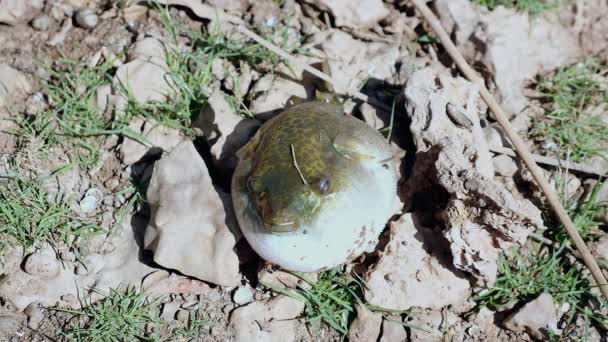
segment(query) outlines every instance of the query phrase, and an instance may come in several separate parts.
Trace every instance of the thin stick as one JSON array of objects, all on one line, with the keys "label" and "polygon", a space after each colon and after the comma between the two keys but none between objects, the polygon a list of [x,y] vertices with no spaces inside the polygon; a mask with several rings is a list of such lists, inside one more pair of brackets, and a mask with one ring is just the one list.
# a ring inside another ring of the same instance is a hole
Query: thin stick
[{"label": "thin stick", "polygon": [[559,220],[564,226],[572,242],[581,255],[585,264],[592,274],[604,297],[608,300],[608,284],[597,262],[587,247],[560,201],[555,191],[545,178],[541,170],[535,162],[523,141],[512,127],[505,112],[485,86],[483,81],[471,67],[460,53],[436,17],[426,5],[424,0],[411,0],[414,5],[432,28],[444,47],[460,70],[470,81],[478,84],[480,88],[480,94],[494,114],[496,119],[506,133],[520,157],[528,168],[545,195],[549,203]]},{"label": "thin stick", "polygon": [[295,150],[293,144],[291,144],[290,147],[292,157],[294,166],[296,169],[304,185],[307,185],[308,183],[304,177],[299,167],[296,159]]},{"label": "thin stick", "polygon": [[[531,153],[532,158],[539,164],[562,168],[596,177],[601,177],[605,176],[608,172],[596,169],[589,165],[580,163],[572,162],[571,161],[558,159]],[[492,152],[503,154],[514,157],[518,154],[513,150],[509,148],[503,147],[491,147],[488,149]]]},{"label": "thin stick", "polygon": [[[336,89],[345,89],[345,86],[332,77],[309,65],[299,61],[294,57],[255,33],[247,28],[243,25],[238,25],[238,30],[250,38],[287,61],[303,69],[311,74],[332,85]],[[385,111],[390,113],[391,108],[375,99],[368,96],[357,90],[348,89],[346,95],[350,95],[360,100],[371,104]]]}]

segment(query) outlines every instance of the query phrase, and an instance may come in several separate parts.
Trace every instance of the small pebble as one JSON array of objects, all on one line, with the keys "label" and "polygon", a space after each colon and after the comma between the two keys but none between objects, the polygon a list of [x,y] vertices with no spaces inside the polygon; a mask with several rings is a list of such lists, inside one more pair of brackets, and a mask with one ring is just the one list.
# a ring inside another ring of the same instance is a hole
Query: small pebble
[{"label": "small pebble", "polygon": [[35,330],[37,329],[40,323],[43,319],[44,317],[44,313],[42,308],[40,304],[38,303],[32,303],[25,308],[24,312],[28,317],[27,326],[32,329]]},{"label": "small pebble", "polygon": [[95,188],[92,188],[87,190],[83,199],[79,203],[80,208],[82,212],[86,213],[90,213],[95,211],[103,198],[103,194],[100,190]]},{"label": "small pebble", "polygon": [[93,12],[93,10],[86,8],[88,9],[84,9],[78,10],[75,14],[75,20],[77,25],[83,28],[87,29],[91,29],[95,27],[97,25],[98,19],[97,15]]},{"label": "small pebble", "polygon": [[185,310],[179,310],[176,315],[176,319],[181,322],[187,322],[189,318],[189,312]]},{"label": "small pebble", "polygon": [[44,14],[34,18],[31,22],[31,26],[35,29],[41,31],[47,31],[50,25],[50,19],[48,15]]},{"label": "small pebble", "polygon": [[73,262],[76,260],[76,256],[73,252],[69,251],[64,251],[60,253],[60,256],[61,260],[69,262]]},{"label": "small pebble", "polygon": [[44,254],[40,253],[34,253],[28,257],[26,261],[24,266],[25,272],[31,275],[37,276],[41,276],[50,278],[54,277],[58,275],[60,271],[60,267],[56,259],[51,255]]},{"label": "small pebble", "polygon": [[233,297],[233,302],[239,305],[243,305],[249,303],[253,300],[253,294],[251,288],[247,287],[240,287],[234,292]]}]

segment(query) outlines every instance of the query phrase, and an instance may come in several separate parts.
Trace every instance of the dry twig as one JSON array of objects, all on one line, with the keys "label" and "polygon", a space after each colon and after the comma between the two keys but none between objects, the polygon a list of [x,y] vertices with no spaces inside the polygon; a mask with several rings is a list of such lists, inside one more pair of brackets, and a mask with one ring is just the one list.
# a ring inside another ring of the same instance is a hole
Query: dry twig
[{"label": "dry twig", "polygon": [[493,96],[485,86],[484,82],[470,66],[455,46],[437,18],[428,7],[423,0],[411,0],[414,5],[431,27],[452,59],[467,79],[479,85],[481,96],[495,115],[496,119],[506,133],[521,158],[530,171],[546,197],[551,207],[564,227],[574,245],[581,255],[585,264],[589,269],[601,291],[604,297],[608,300],[608,284],[597,262],[589,250],[560,201],[555,191],[545,178],[542,171],[538,166],[523,141],[512,127],[505,112]]}]

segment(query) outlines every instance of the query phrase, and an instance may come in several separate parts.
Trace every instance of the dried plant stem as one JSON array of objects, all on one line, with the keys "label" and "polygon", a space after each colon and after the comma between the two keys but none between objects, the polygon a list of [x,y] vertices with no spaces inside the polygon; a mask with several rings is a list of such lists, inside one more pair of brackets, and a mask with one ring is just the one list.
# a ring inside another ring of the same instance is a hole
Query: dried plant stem
[{"label": "dried plant stem", "polygon": [[297,171],[304,185],[307,185],[308,183],[302,173],[297,162],[295,151],[293,144],[290,145],[291,155],[293,160],[293,164]]},{"label": "dried plant stem", "polygon": [[414,5],[430,26],[442,44],[462,73],[471,81],[479,85],[481,96],[495,115],[496,119],[507,135],[521,158],[530,171],[546,197],[551,207],[562,224],[574,245],[581,255],[585,264],[592,274],[604,297],[608,300],[608,284],[597,262],[587,247],[565,209],[562,205],[555,191],[545,178],[523,141],[512,127],[505,112],[486,87],[483,80],[470,66],[455,46],[437,18],[428,7],[423,0],[411,0]]}]

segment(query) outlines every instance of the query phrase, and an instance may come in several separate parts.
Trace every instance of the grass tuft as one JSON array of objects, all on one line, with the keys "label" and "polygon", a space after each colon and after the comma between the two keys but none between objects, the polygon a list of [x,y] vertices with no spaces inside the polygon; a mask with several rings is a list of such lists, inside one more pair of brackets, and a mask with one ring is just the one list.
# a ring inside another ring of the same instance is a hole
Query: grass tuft
[{"label": "grass tuft", "polygon": [[293,273],[298,277],[306,282],[306,286],[299,286],[294,290],[289,290],[278,288],[265,284],[264,285],[278,292],[298,300],[305,302],[306,306],[305,311],[305,316],[310,323],[316,328],[320,328],[321,323],[325,323],[343,335],[347,335],[349,325],[355,315],[355,304],[361,301],[361,296],[363,289],[361,282],[354,278],[346,274],[339,268],[321,272],[316,282],[309,279],[305,275]]},{"label": "grass tuft", "polygon": [[601,151],[607,147],[608,141],[608,124],[602,121],[600,115],[590,112],[593,107],[602,105],[608,98],[608,89],[605,81],[596,76],[602,72],[602,65],[595,61],[591,60],[586,62],[560,68],[555,74],[542,78],[536,87],[545,101],[546,115],[535,120],[532,136],[538,139],[549,139],[555,141],[559,147],[559,157],[563,159],[569,158],[574,161],[580,161],[594,155],[600,155]]},{"label": "grass tuft", "polygon": [[146,332],[146,325],[150,323],[155,324],[158,328],[159,324],[157,303],[149,298],[144,294],[131,287],[123,290],[111,289],[109,295],[97,303],[86,306],[81,310],[54,309],[58,311],[68,312],[75,315],[69,323],[73,325],[61,333],[69,340],[78,341],[106,342],[115,341],[153,341],[158,340]]},{"label": "grass tuft", "polygon": [[520,12],[528,13],[530,17],[536,17],[547,11],[555,8],[559,6],[559,1],[537,0],[474,0],[474,2],[491,10],[493,10],[499,6],[503,6],[507,8],[514,8]]},{"label": "grass tuft", "polygon": [[48,194],[42,180],[28,180],[15,178],[4,182],[0,182],[0,256],[7,247],[15,242],[24,248],[34,247],[43,242],[56,243],[60,241],[67,243],[73,242],[79,238],[84,238],[105,233],[98,219],[75,217],[69,203],[61,200],[59,194]]}]

